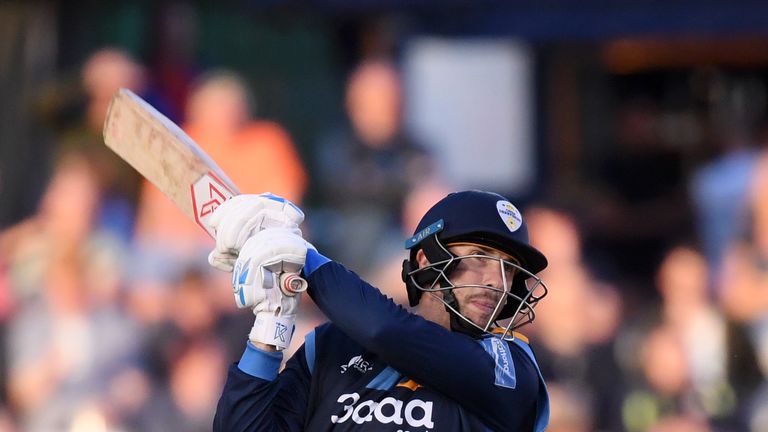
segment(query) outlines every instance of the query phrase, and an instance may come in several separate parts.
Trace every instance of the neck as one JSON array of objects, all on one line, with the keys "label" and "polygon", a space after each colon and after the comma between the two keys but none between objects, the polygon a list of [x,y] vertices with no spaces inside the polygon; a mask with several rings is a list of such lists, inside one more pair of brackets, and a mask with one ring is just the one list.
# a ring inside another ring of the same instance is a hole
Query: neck
[{"label": "neck", "polygon": [[427,292],[422,295],[418,305],[415,309],[415,313],[426,319],[435,323],[449,330],[451,329],[450,324],[450,318],[448,313],[445,309],[444,305],[440,299],[435,296],[441,295],[437,293],[433,294]]},{"label": "neck", "polygon": [[474,338],[478,338],[482,336],[483,332],[468,324],[460,318],[448,312],[445,305],[438,296],[443,294],[437,293],[425,293],[422,297],[415,311],[418,315],[443,327],[450,331],[454,331],[462,333]]}]

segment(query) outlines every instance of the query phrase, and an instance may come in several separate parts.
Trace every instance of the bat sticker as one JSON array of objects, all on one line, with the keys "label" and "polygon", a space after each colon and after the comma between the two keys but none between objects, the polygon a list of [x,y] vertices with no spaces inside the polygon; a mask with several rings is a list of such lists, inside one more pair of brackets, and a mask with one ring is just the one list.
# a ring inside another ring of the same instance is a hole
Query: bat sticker
[{"label": "bat sticker", "polygon": [[214,173],[208,172],[202,176],[196,182],[191,185],[190,189],[195,219],[196,223],[208,232],[212,237],[215,234],[210,227],[208,220],[217,207],[227,200],[235,195]]}]

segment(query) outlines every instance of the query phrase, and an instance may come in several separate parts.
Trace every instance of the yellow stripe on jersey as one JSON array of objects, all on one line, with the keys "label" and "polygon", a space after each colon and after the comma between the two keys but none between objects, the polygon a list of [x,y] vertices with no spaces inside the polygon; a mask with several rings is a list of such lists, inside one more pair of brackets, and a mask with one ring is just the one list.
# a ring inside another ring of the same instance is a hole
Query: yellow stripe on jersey
[{"label": "yellow stripe on jersey", "polygon": [[[530,344],[528,337],[527,337],[521,333],[514,331],[512,333],[511,331],[511,336],[516,339],[519,339],[527,344]],[[502,334],[506,331],[502,328],[494,328],[490,331],[495,334]]]},{"label": "yellow stripe on jersey", "polygon": [[399,383],[398,383],[396,387],[404,387],[409,389],[413,391],[415,391],[422,386],[414,381],[410,379],[407,379],[409,380]]}]

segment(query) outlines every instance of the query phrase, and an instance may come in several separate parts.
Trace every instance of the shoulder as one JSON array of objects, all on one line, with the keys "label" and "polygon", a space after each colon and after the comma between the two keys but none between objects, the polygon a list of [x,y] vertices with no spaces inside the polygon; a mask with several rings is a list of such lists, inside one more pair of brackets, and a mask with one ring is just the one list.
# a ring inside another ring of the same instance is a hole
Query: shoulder
[{"label": "shoulder", "polygon": [[520,335],[513,337],[506,338],[494,337],[487,337],[478,341],[494,364],[495,374],[495,384],[500,387],[515,389],[527,388],[532,390],[538,387],[538,383],[540,376],[539,369],[533,351],[529,345],[528,340]]},{"label": "shoulder", "polygon": [[534,351],[527,339],[517,338],[506,340],[506,341],[511,350],[513,357],[520,363],[526,366],[527,368],[533,375],[538,376],[538,372],[539,368]]},{"label": "shoulder", "polygon": [[325,345],[329,344],[340,345],[345,345],[349,343],[356,344],[336,325],[329,321],[316,327],[313,332],[314,337],[316,342],[321,342]]},{"label": "shoulder", "polygon": [[367,351],[363,347],[355,342],[330,321],[317,327],[311,332],[306,335],[304,344],[306,360],[309,366],[311,371],[322,370],[331,366],[335,367],[355,356],[358,356]]},{"label": "shoulder", "polygon": [[305,337],[308,339],[312,338],[318,352],[324,351],[329,352],[344,352],[350,350],[356,350],[360,349],[360,345],[355,342],[344,333],[341,329],[331,322],[327,322],[317,327]]}]

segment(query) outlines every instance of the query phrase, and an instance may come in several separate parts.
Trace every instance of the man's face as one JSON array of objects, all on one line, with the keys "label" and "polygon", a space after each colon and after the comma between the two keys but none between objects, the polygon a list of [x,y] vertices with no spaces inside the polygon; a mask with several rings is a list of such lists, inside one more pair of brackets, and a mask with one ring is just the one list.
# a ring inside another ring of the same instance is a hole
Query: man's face
[{"label": "man's face", "polygon": [[510,291],[515,269],[509,265],[504,265],[504,272],[499,258],[512,263],[517,260],[504,253],[489,247],[470,244],[448,245],[449,250],[458,257],[472,255],[477,257],[459,259],[458,264],[449,276],[454,286],[469,285],[480,285],[495,288],[495,290],[478,287],[458,288],[452,290],[459,306],[459,310],[462,314],[480,327],[485,327],[488,322],[498,314],[506,303],[506,294]]},{"label": "man's face", "polygon": [[[507,254],[489,247],[467,243],[449,244],[448,248],[458,259],[458,263],[452,272],[448,275],[453,285],[458,287],[452,289],[462,315],[480,327],[485,328],[488,323],[499,314],[508,299],[505,293],[509,293],[516,269],[509,262],[517,264],[517,260]],[[420,266],[428,265],[428,260],[420,253]],[[508,262],[503,267],[500,258]],[[463,285],[475,285],[468,287],[460,287]],[[472,257],[461,258],[468,255]]]}]

